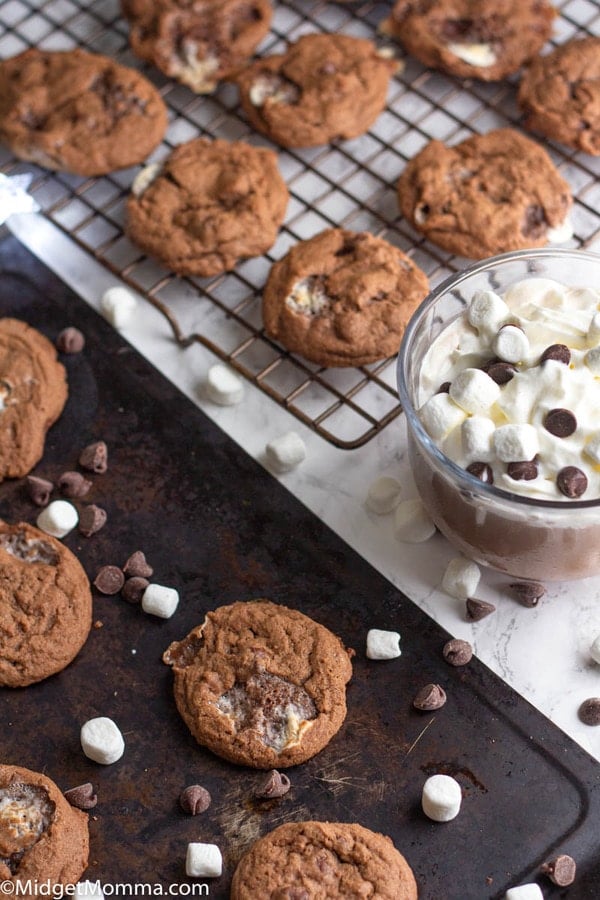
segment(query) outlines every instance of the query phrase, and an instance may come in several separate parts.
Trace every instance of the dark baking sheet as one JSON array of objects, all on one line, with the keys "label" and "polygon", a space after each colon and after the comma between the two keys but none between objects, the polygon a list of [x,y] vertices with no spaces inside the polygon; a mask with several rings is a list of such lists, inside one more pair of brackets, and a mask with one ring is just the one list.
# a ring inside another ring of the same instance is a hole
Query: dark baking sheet
[{"label": "dark baking sheet", "polygon": [[[284,821],[308,819],[354,821],[390,835],[413,867],[423,900],[477,900],[503,896],[506,887],[536,878],[539,865],[559,851],[570,853],[579,863],[579,881],[567,892],[540,878],[545,897],[598,898],[600,894],[600,766],[478,661],[454,670],[440,656],[446,634],[316,518],[226,436],[99,317],[11,237],[0,243],[0,313],[22,317],[52,338],[68,323],[82,328],[88,341],[84,354],[66,359],[71,393],[65,413],[49,435],[45,457],[36,472],[51,479],[75,465],[80,447],[100,438],[109,444],[110,471],[96,478],[88,499],[108,509],[108,526],[90,540],[73,533],[66,539],[92,578],[101,563],[122,564],[132,551],[142,548],[155,568],[154,581],[179,588],[182,599],[176,615],[168,621],[156,620],[118,598],[95,597],[95,616],[104,626],[94,630],[77,660],[64,673],[24,690],[0,690],[0,760],[47,772],[63,790],[90,779],[98,788],[99,802],[90,821],[91,855],[86,877],[110,883],[185,883],[184,857],[189,840],[215,841],[224,852],[224,877],[210,882],[210,898],[225,898],[237,859],[255,839]],[[159,661],[164,647],[203,620],[204,612],[223,603],[262,596],[296,607],[330,627],[357,651],[345,725],[328,747],[310,762],[288,771],[293,787],[284,799],[261,804],[251,798],[261,774],[227,764],[195,744],[173,706],[170,671]],[[95,714],[113,717],[126,735],[124,759],[109,768],[96,765],[83,757],[78,739],[80,725]],[[466,794],[459,818],[446,825],[433,824],[420,813],[420,791],[426,775],[442,771],[456,776]],[[402,635],[402,658],[386,663],[367,662],[363,653],[368,627],[398,629]],[[0,484],[0,516],[35,521],[36,512],[19,481]],[[214,800],[206,815],[190,819],[177,809],[179,790],[196,781],[209,788]],[[447,706],[436,713],[420,714],[410,708],[415,691],[428,681],[440,682],[448,692]]]}]

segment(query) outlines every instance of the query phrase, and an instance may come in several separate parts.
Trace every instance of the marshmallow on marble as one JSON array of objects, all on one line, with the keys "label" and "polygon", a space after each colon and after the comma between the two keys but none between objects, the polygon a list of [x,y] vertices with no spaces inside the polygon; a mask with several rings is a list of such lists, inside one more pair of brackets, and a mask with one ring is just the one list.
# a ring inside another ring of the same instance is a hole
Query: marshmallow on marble
[{"label": "marshmallow on marble", "polygon": [[442,586],[445,591],[452,596],[463,600],[474,596],[480,580],[481,574],[479,567],[473,561],[461,556],[451,559],[446,568],[442,581]]},{"label": "marshmallow on marble", "polygon": [[366,647],[366,657],[373,660],[387,660],[399,657],[401,654],[400,645],[400,636],[399,632],[376,629],[370,629],[367,634]]},{"label": "marshmallow on marble", "polygon": [[585,445],[583,448],[583,453],[589,457],[595,464],[600,464],[600,433],[596,433]]},{"label": "marshmallow on marble", "polygon": [[401,487],[400,483],[394,478],[387,476],[381,476],[372,483],[369,488],[366,500],[366,504],[369,510],[379,515],[384,515],[393,511],[397,506],[400,501]]},{"label": "marshmallow on marble", "polygon": [[450,398],[463,410],[469,414],[482,414],[488,411],[493,404],[497,401],[500,395],[500,387],[489,375],[480,369],[472,368],[466,368],[455,377],[450,386],[449,393]]},{"label": "marshmallow on marble", "polygon": [[244,395],[244,385],[242,381],[231,369],[224,365],[220,364],[215,364],[209,368],[206,381],[206,396],[213,402],[222,406],[230,406],[240,403]]},{"label": "marshmallow on marble", "polygon": [[218,846],[214,844],[197,842],[192,842],[188,844],[186,858],[186,875],[193,877],[220,877],[222,873],[222,857],[221,852]]},{"label": "marshmallow on marble", "polygon": [[496,428],[493,438],[494,449],[497,456],[501,461],[506,463],[532,460],[539,451],[539,443],[537,430],[534,426],[527,424],[508,424]]},{"label": "marshmallow on marble", "polygon": [[171,617],[176,611],[179,601],[179,595],[177,590],[157,584],[150,583],[146,588],[142,596],[141,604],[143,611],[149,614],[166,619]]},{"label": "marshmallow on marble", "polygon": [[460,810],[462,799],[462,793],[459,783],[449,775],[437,774],[428,778],[423,786],[422,797],[422,810],[432,820],[438,822],[448,822],[455,818]]},{"label": "marshmallow on marble", "polygon": [[463,422],[466,416],[465,412],[451,400],[447,393],[438,393],[429,398],[419,411],[419,415],[424,428],[432,439],[437,442],[441,441],[452,431]]},{"label": "marshmallow on marble", "polygon": [[511,363],[517,363],[523,361],[529,352],[530,347],[529,340],[523,330],[515,325],[508,324],[502,327],[498,332],[495,338],[492,346],[495,353],[501,360]]},{"label": "marshmallow on marble", "polygon": [[51,502],[48,506],[41,511],[36,520],[37,527],[45,533],[57,538],[62,538],[75,528],[79,520],[78,512],[72,504],[63,500],[56,500]]},{"label": "marshmallow on marble", "polygon": [[514,887],[508,890],[505,895],[505,900],[544,900],[544,896],[540,886],[534,883],[527,884]]},{"label": "marshmallow on marble", "polygon": [[395,510],[394,525],[394,531],[395,537],[398,541],[410,543],[418,543],[426,541],[435,533],[436,527],[419,498],[401,502]]},{"label": "marshmallow on marble", "polygon": [[114,763],[122,757],[125,746],[123,736],[114,721],[107,717],[98,717],[87,721],[81,728],[80,739],[84,754],[90,759],[102,765],[109,765]]},{"label": "marshmallow on marble", "polygon": [[467,312],[468,321],[479,332],[483,332],[490,335],[496,332],[510,315],[510,309],[500,296],[491,291],[478,291],[473,296]]},{"label": "marshmallow on marble", "polygon": [[104,894],[98,881],[83,880],[77,883],[74,890],[74,897],[78,900],[85,900],[85,898],[93,898],[93,900],[104,900]]},{"label": "marshmallow on marble", "polygon": [[300,436],[295,431],[289,431],[267,444],[265,453],[268,464],[278,473],[284,473],[290,471],[301,463],[306,457],[306,445]]},{"label": "marshmallow on marble", "polygon": [[590,648],[590,654],[592,658],[596,663],[600,664],[600,635],[598,635],[593,642]]},{"label": "marshmallow on marble", "polygon": [[600,375],[600,347],[595,347],[587,351],[584,357],[584,361],[586,365],[594,375]]},{"label": "marshmallow on marble", "polygon": [[493,435],[496,427],[494,422],[489,418],[482,416],[472,416],[464,421],[461,428],[462,443],[464,455],[469,461],[490,462],[494,459],[493,440]]},{"label": "marshmallow on marble", "polygon": [[104,316],[115,328],[120,329],[126,327],[131,321],[137,305],[137,301],[133,294],[126,288],[120,286],[116,286],[108,289],[103,295],[100,304],[101,310]]},{"label": "marshmallow on marble", "polygon": [[586,339],[588,346],[596,347],[600,342],[600,312],[598,312],[593,315],[587,332]]}]

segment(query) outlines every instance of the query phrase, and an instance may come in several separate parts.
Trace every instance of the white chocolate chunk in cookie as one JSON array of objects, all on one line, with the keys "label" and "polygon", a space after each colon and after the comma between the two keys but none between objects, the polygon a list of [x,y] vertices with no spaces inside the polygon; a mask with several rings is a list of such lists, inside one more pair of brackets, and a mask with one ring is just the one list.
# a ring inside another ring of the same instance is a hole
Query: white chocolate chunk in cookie
[{"label": "white chocolate chunk in cookie", "polygon": [[462,43],[456,42],[447,44],[448,50],[468,64],[477,67],[485,68],[495,65],[498,60],[492,46],[488,43]]}]

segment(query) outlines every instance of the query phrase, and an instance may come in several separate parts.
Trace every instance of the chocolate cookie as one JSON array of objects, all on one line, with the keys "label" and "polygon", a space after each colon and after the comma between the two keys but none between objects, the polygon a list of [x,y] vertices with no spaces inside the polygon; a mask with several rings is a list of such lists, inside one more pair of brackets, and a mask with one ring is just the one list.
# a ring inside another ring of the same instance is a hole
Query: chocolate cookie
[{"label": "chocolate cookie", "polygon": [[267,0],[196,0],[192,3],[187,0],[122,0],[123,12],[130,24],[130,43],[136,55],[152,63],[168,76],[182,82],[199,94],[213,91],[218,82],[230,74],[251,56],[256,46],[268,32],[272,14],[271,3]]},{"label": "chocolate cookie", "polygon": [[234,268],[239,259],[260,255],[272,246],[284,217],[289,195],[278,169],[276,154],[270,150],[254,147],[242,142],[211,141],[200,138],[178,146],[162,165],[156,164],[143,169],[134,182],[127,206],[126,230],[130,238],[150,255],[178,274],[208,277]]},{"label": "chocolate cookie", "polygon": [[325,144],[337,138],[349,139],[365,133],[385,106],[389,79],[398,67],[398,61],[380,53],[371,41],[337,34],[309,34],[290,45],[285,53],[260,59],[241,70],[235,78],[240,90],[241,103],[251,125],[284,147],[305,147]]},{"label": "chocolate cookie", "polygon": [[526,115],[526,126],[560,142],[593,155],[600,155],[600,37],[591,36],[583,39],[572,40],[558,47],[549,55],[535,59],[524,75],[519,87],[518,100]]},{"label": "chocolate cookie", "polygon": [[476,78],[487,81],[499,80],[516,71],[524,64],[536,56],[551,35],[553,21],[557,13],[553,6],[544,0],[503,0],[502,4],[494,0],[396,0],[391,17],[384,22],[382,31],[397,38],[409,52],[426,65],[463,78]]},{"label": "chocolate cookie", "polygon": [[537,144],[515,131],[507,128],[472,137],[452,147],[434,140],[411,160],[402,174],[398,185],[399,201],[402,212],[412,225],[434,243],[458,255],[477,259],[513,250],[543,246],[548,242],[565,240],[565,226],[572,199],[569,185],[559,174],[547,153]]},{"label": "chocolate cookie", "polygon": [[98,176],[142,162],[161,141],[167,126],[167,110],[156,88],[137,71],[120,65],[107,57],[76,50],[53,52],[31,49],[0,63],[0,139],[17,156],[53,170],[67,171],[85,176]]},{"label": "chocolate cookie", "polygon": [[198,742],[229,761],[261,769],[288,767],[305,761],[320,751],[340,728],[346,715],[345,686],[352,674],[350,655],[335,635],[300,612],[263,600],[235,603],[208,613],[203,624],[193,629],[182,641],[172,643],[163,656],[163,661],[173,667],[175,700],[180,713]]},{"label": "chocolate cookie", "polygon": [[0,481],[7,477],[19,477],[28,473],[42,457],[46,433],[62,412],[67,398],[66,372],[62,364],[58,362],[56,350],[47,338],[21,320],[2,318],[0,322]]},{"label": "chocolate cookie", "polygon": [[273,265],[263,294],[263,319],[266,333],[289,349],[323,366],[349,366],[364,365],[397,353],[408,319],[428,292],[428,278],[408,257],[389,243],[366,232],[357,233],[335,227],[322,232],[309,240],[297,244],[279,261]]},{"label": "chocolate cookie", "polygon": [[[53,887],[76,884],[88,865],[88,815],[71,806],[53,781],[44,775],[17,766],[0,765],[0,880],[5,886],[3,893],[33,897],[36,893],[26,886],[27,881],[39,880],[40,885],[48,882]],[[12,892],[5,888],[13,885]]]},{"label": "chocolate cookie", "polygon": [[91,626],[92,603],[89,582],[78,560],[61,542],[26,523],[10,525],[0,520],[0,686],[22,687],[41,680],[64,669],[75,657],[87,639]]},{"label": "chocolate cookie", "polygon": [[257,841],[242,858],[234,874],[231,889],[231,900],[256,900],[261,897],[276,900],[327,900],[331,898],[376,898],[380,900],[417,900],[417,888],[413,873],[405,858],[396,850],[390,838],[355,824],[308,821],[284,824]]}]

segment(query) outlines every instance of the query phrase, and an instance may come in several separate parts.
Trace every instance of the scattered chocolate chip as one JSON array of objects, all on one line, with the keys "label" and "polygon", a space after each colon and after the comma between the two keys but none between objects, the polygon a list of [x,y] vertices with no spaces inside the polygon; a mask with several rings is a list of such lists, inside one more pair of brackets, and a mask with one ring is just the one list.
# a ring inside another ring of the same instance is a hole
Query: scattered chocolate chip
[{"label": "scattered chocolate chip", "polygon": [[497,385],[503,385],[509,382],[517,372],[517,368],[512,364],[505,362],[495,362],[487,368],[487,373]]},{"label": "scattered chocolate chip", "polygon": [[574,466],[566,466],[558,472],[556,481],[559,491],[564,495],[570,498],[578,498],[584,494],[588,485],[588,480],[585,474],[578,468]]},{"label": "scattered chocolate chip", "polygon": [[579,708],[578,713],[580,719],[585,725],[594,726],[600,725],[600,698],[589,698],[582,703]]},{"label": "scattered chocolate chip", "polygon": [[270,772],[259,786],[255,792],[256,799],[272,799],[284,796],[290,789],[291,785],[290,780],[287,775],[280,773],[275,769]]},{"label": "scattered chocolate chip", "polygon": [[151,577],[154,571],[152,567],[146,562],[145,554],[141,551],[135,551],[126,561],[122,569],[125,574],[129,576],[138,576],[143,578],[147,578]]},{"label": "scattered chocolate chip", "polygon": [[528,481],[536,478],[538,474],[538,466],[537,459],[526,461],[518,461],[509,463],[507,467],[507,473],[510,478],[517,481],[524,480]]},{"label": "scattered chocolate chip", "polygon": [[546,415],[544,421],[544,428],[550,433],[558,437],[563,438],[571,436],[575,431],[577,427],[577,421],[575,415],[568,410],[561,408],[557,408],[549,411]]},{"label": "scattered chocolate chip", "polygon": [[146,578],[135,576],[126,580],[121,592],[124,599],[133,604],[140,603],[144,592],[150,583]]},{"label": "scattered chocolate chip", "polygon": [[97,532],[106,524],[107,518],[107,514],[105,510],[93,504],[82,507],[79,513],[79,531],[84,536],[89,537]]},{"label": "scattered chocolate chip", "polygon": [[540,364],[542,364],[548,360],[556,361],[568,365],[571,359],[571,353],[569,348],[564,344],[554,344],[549,346],[544,350],[540,359]]},{"label": "scattered chocolate chip", "polygon": [[91,783],[85,783],[64,792],[64,796],[73,807],[83,810],[88,810],[94,808],[97,804],[97,796]]},{"label": "scattered chocolate chip", "polygon": [[576,864],[573,858],[565,854],[561,854],[556,858],[541,866],[541,871],[548,876],[551,881],[555,884],[562,887],[571,885],[574,881],[576,876]]},{"label": "scattered chocolate chip", "polygon": [[59,352],[67,354],[75,354],[81,352],[85,345],[85,338],[81,331],[74,327],[68,327],[60,332],[56,340],[56,346]]},{"label": "scattered chocolate chip", "polygon": [[446,381],[441,384],[440,385],[436,393],[440,394],[441,393],[449,393],[451,382],[447,381]]},{"label": "scattered chocolate chip", "polygon": [[82,450],[79,457],[79,464],[85,469],[101,474],[107,471],[107,447],[104,441],[99,441],[89,445]]},{"label": "scattered chocolate chip", "polygon": [[194,816],[206,811],[211,803],[211,795],[205,788],[199,785],[192,785],[185,788],[181,793],[179,797],[179,803],[183,811],[188,814]]},{"label": "scattered chocolate chip", "polygon": [[58,481],[58,485],[59,489],[63,495],[69,498],[81,498],[87,494],[92,485],[92,482],[84,478],[81,473],[74,471],[69,471],[62,474]]},{"label": "scattered chocolate chip", "polygon": [[35,476],[27,476],[26,483],[29,496],[35,505],[42,507],[49,503],[50,496],[54,486],[52,482]]},{"label": "scattered chocolate chip", "polygon": [[100,568],[93,583],[96,588],[103,594],[108,595],[115,595],[120,591],[124,584],[125,579],[122,570],[116,566],[110,565],[106,565]]},{"label": "scattered chocolate chip", "polygon": [[479,479],[482,483],[493,484],[493,471],[490,465],[486,463],[476,461],[471,463],[466,467],[466,471],[470,474]]},{"label": "scattered chocolate chip", "polygon": [[543,584],[534,581],[522,582],[514,582],[509,585],[519,603],[524,606],[530,608],[537,606],[539,601],[544,595],[546,590]]},{"label": "scattered chocolate chip", "polygon": [[486,617],[497,610],[494,604],[475,598],[468,598],[466,601],[466,608],[467,618],[472,621],[479,621]]},{"label": "scattered chocolate chip", "polygon": [[436,710],[442,707],[446,702],[447,697],[445,692],[441,686],[437,684],[427,684],[417,692],[413,700],[413,706],[417,709],[423,711],[429,711]]},{"label": "scattered chocolate chip", "polygon": [[443,649],[443,656],[446,662],[454,666],[461,666],[465,665],[471,660],[473,653],[473,648],[469,642],[459,639],[452,639],[446,643]]}]

